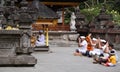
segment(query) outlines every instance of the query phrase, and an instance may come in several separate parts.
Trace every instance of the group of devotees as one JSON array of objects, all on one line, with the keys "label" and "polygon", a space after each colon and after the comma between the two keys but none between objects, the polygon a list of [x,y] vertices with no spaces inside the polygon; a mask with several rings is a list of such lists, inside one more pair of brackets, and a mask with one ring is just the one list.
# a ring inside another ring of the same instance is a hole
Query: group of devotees
[{"label": "group of devotees", "polygon": [[[93,63],[96,64],[100,64],[105,66],[112,67],[116,66],[116,65],[118,61],[118,56],[116,50],[114,49],[114,45],[110,43],[104,39],[99,38],[101,37],[95,38],[90,35],[92,35],[91,33],[89,34],[85,37],[86,36],[79,36],[78,39],[78,48],[75,50],[74,55],[77,56],[87,56],[93,58]],[[39,31],[39,35],[38,35],[36,40],[36,37],[34,35],[32,36],[31,43],[33,47],[38,46],[46,45],[45,44],[45,37],[42,30]]]},{"label": "group of devotees", "polygon": [[116,50],[114,49],[114,45],[110,43],[104,39],[99,38],[101,37],[95,38],[93,37],[92,39],[91,35],[93,34],[89,33],[91,34],[87,34],[89,35],[85,37],[86,36],[79,36],[78,39],[78,48],[75,50],[74,55],[77,56],[87,56],[93,58],[93,63],[96,64],[100,64],[104,66],[111,67],[117,66],[116,65],[118,61],[118,58]]}]

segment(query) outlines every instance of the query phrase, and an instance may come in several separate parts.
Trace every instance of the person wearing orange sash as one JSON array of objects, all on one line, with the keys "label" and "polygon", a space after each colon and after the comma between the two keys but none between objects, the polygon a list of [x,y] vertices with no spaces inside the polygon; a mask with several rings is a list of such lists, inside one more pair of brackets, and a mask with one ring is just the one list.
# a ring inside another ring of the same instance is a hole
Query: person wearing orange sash
[{"label": "person wearing orange sash", "polygon": [[88,41],[87,49],[88,51],[92,51],[93,50],[91,37],[91,32],[86,38],[87,43]]},{"label": "person wearing orange sash", "polygon": [[90,51],[93,51],[93,47],[91,37],[91,33],[87,35],[89,36],[86,37],[87,44],[88,42],[87,49],[86,55],[90,57],[91,57],[89,54]]}]

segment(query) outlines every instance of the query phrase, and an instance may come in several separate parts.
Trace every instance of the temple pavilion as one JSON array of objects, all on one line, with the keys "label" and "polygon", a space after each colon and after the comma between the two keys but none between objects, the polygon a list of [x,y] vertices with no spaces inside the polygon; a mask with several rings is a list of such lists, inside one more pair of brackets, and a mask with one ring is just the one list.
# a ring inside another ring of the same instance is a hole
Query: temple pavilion
[{"label": "temple pavilion", "polygon": [[[85,0],[39,0],[41,4],[43,4],[49,8],[44,7],[46,8],[43,10],[40,11],[45,11],[46,13],[46,16],[49,18],[43,18],[40,20],[39,21],[40,23],[39,24],[42,24],[47,22],[50,26],[49,25],[49,30],[56,31],[60,30],[64,30],[69,31],[70,30],[69,25],[68,23],[67,26],[64,22],[65,18],[64,14],[65,16],[65,8],[70,7],[75,7],[79,5],[81,1],[82,2],[87,1]],[[51,13],[51,11],[52,10],[57,13],[57,14],[59,18],[56,18],[55,16],[54,20],[52,17],[52,19],[48,16],[51,14],[53,15],[53,13]],[[40,29],[44,27],[38,26],[38,24],[35,24],[34,23],[33,27],[35,30],[39,30]],[[32,2],[34,0],[27,0],[28,2]],[[45,10],[46,9],[50,10],[50,11],[46,12]],[[43,9],[42,6],[41,9]],[[43,21],[45,22],[40,22]]]}]

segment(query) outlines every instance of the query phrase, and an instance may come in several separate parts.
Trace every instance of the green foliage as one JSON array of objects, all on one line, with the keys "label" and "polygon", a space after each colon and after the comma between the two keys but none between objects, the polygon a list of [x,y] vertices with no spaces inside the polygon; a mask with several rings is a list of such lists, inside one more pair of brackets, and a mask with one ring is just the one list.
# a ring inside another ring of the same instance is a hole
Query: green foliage
[{"label": "green foliage", "polygon": [[[90,21],[94,18],[94,17],[98,15],[103,4],[105,5],[107,10],[106,10],[108,14],[112,14],[113,18],[113,20],[116,24],[120,25],[120,11],[119,13],[120,8],[120,0],[116,0],[116,2],[115,2],[112,0],[87,0],[89,1],[85,2],[85,6],[83,6],[81,7],[80,5],[81,11],[84,15],[85,14],[89,22]],[[113,7],[117,6],[116,8]],[[82,5],[83,5],[83,4],[82,3]],[[116,4],[116,5],[115,6],[115,4]],[[84,8],[83,9],[83,7],[84,7]],[[118,5],[119,5],[119,6],[118,6]]]},{"label": "green foliage", "polygon": [[72,7],[70,7],[66,9],[65,12],[66,12],[64,16],[65,16],[64,22],[65,24],[69,24],[70,22],[71,12],[74,12],[74,8]]},{"label": "green foliage", "polygon": [[120,14],[116,11],[115,10],[109,11],[107,9],[107,13],[109,14],[112,14],[113,18],[113,20],[116,24],[120,25]]},{"label": "green foliage", "polygon": [[70,22],[70,18],[65,18],[64,22],[65,24],[69,24]]},{"label": "green foliage", "polygon": [[81,14],[82,12],[86,17],[87,15],[87,20],[90,21],[96,16],[99,14],[100,8],[98,7],[92,7],[90,8],[81,10]]}]

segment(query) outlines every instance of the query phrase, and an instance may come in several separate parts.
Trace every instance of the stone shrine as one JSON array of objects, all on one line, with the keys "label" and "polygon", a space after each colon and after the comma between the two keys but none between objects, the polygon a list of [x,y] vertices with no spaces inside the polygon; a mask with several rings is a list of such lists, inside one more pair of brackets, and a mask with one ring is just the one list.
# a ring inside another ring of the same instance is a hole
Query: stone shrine
[{"label": "stone shrine", "polygon": [[76,24],[75,25],[77,29],[76,30],[77,32],[81,31],[82,32],[86,32],[88,29],[87,22],[86,24],[86,19],[85,15],[80,12],[79,6],[78,5],[75,9],[76,20]]},{"label": "stone shrine", "polygon": [[36,58],[31,55],[32,51],[33,53],[33,48],[31,47],[30,40],[32,33],[31,29],[32,25],[31,27],[32,23],[36,20],[34,19],[33,18],[32,14],[36,12],[32,11],[30,11],[28,5],[27,1],[26,0],[22,0],[20,4],[20,8],[17,8],[14,3],[17,0],[6,0],[5,5],[7,6],[1,7],[0,8],[0,24],[1,28],[0,33],[0,66],[34,66],[37,62]]}]

